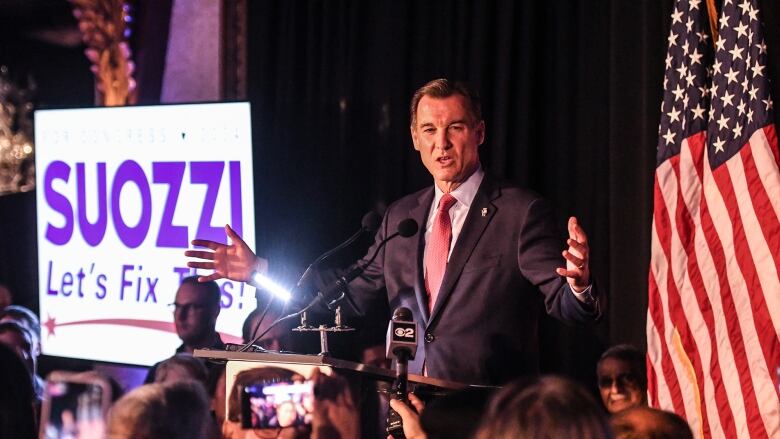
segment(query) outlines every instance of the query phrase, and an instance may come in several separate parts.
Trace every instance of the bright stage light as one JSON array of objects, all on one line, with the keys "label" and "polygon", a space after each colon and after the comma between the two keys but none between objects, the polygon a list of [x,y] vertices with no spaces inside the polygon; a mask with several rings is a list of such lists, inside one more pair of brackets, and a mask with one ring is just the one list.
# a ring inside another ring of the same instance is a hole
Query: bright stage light
[{"label": "bright stage light", "polygon": [[261,288],[272,293],[276,297],[286,302],[290,299],[291,295],[290,291],[276,283],[276,282],[264,275],[258,272],[254,272],[252,276],[252,282],[256,287]]}]

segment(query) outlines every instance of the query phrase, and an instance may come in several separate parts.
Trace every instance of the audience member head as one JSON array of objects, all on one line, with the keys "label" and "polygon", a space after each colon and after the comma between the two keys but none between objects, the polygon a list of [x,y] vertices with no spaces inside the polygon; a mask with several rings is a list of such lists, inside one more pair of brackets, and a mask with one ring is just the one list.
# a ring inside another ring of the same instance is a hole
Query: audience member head
[{"label": "audience member head", "polygon": [[[256,336],[263,333],[276,320],[281,317],[281,313],[272,306],[263,317],[264,306],[262,309],[259,307],[252,311],[245,320],[242,329],[242,337],[244,343],[248,343]],[[286,346],[290,333],[292,322],[282,322],[274,327],[266,334],[254,343],[254,344],[267,350],[278,351]]]},{"label": "audience member head", "polygon": [[462,438],[472,438],[481,420],[494,389],[477,387],[462,390],[434,399],[427,404],[420,418],[420,422],[429,439]]},{"label": "audience member head", "polygon": [[176,294],[174,304],[174,321],[176,332],[183,343],[186,351],[191,352],[196,348],[209,346],[214,342],[216,321],[220,311],[220,300],[221,294],[219,286],[213,281],[201,283],[197,280],[199,276],[190,276],[183,280]]},{"label": "audience member head", "polygon": [[173,382],[189,380],[200,382],[206,389],[208,372],[202,360],[198,359],[187,353],[179,353],[165,360],[158,365],[156,370],[154,382],[162,383],[167,382]]},{"label": "audience member head", "polygon": [[226,380],[226,368],[224,364],[213,366],[209,371],[207,383],[207,391],[211,398],[211,410],[218,425],[222,425],[225,419],[226,413],[226,409],[225,409],[227,397]]},{"label": "audience member head", "polygon": [[13,321],[0,322],[0,343],[7,346],[16,352],[18,356],[22,359],[26,366],[31,377],[36,373],[36,361],[32,352],[33,346],[32,336],[28,330],[24,326],[17,322]]},{"label": "audience member head", "polygon": [[17,305],[11,305],[4,308],[0,314],[0,322],[9,321],[14,321],[20,324],[28,330],[31,336],[33,344],[32,349],[33,355],[37,358],[41,352],[41,328],[40,321],[37,315],[29,309],[25,307]]},{"label": "audience member head", "polygon": [[209,412],[209,403],[203,386],[193,381],[182,381],[178,382],[158,383],[144,385],[126,394],[116,402],[109,412],[107,430],[107,439],[167,439],[171,438],[192,439],[207,439],[215,436],[215,431]]},{"label": "audience member head", "polygon": [[27,367],[14,350],[4,344],[0,344],[0,394],[0,438],[35,438],[37,434],[35,409],[36,399],[33,387],[32,378]]},{"label": "audience member head", "polygon": [[653,408],[640,406],[625,410],[613,416],[611,423],[616,439],[694,439],[688,423],[679,416],[673,413]]},{"label": "audience member head", "polygon": [[0,310],[12,304],[13,302],[13,296],[9,288],[5,284],[0,284]]},{"label": "audience member head", "polygon": [[577,383],[560,377],[547,376],[534,379],[529,382],[516,381],[506,386],[495,394],[484,417],[476,438],[480,439],[509,438],[562,438],[583,439],[610,438],[611,434],[605,414],[588,392]]},{"label": "audience member head", "polygon": [[599,391],[604,407],[612,414],[631,408],[647,405],[647,381],[645,356],[641,351],[630,345],[622,344],[611,347],[603,353],[597,364],[597,375]]}]

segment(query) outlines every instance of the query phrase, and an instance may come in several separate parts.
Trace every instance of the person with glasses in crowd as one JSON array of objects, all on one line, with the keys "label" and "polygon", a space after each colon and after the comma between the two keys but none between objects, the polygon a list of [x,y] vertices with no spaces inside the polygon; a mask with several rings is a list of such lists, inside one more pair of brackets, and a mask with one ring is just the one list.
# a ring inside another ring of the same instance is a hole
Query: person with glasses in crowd
[{"label": "person with glasses in crowd", "polygon": [[[176,354],[191,354],[195,349],[206,348],[224,350],[225,345],[216,331],[216,323],[220,310],[220,304],[221,290],[215,281],[198,283],[198,276],[192,276],[183,279],[176,294],[175,299],[171,306],[173,310],[175,331],[182,341],[182,345],[176,350]],[[145,383],[154,382],[157,368],[160,362],[149,368]]]}]

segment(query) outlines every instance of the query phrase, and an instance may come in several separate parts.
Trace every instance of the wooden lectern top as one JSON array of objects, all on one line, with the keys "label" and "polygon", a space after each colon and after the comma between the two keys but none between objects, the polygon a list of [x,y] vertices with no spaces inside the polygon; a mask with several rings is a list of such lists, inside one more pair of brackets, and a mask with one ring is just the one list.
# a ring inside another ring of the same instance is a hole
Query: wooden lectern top
[{"label": "wooden lectern top", "polygon": [[[382,381],[392,381],[397,376],[393,370],[375,367],[363,364],[325,356],[279,352],[244,352],[203,349],[195,349],[193,353],[195,357],[219,361],[257,362],[268,363],[289,364],[331,367],[336,370],[343,370],[363,374]],[[455,390],[469,387],[469,385],[420,375],[408,374],[408,380],[412,383],[437,387],[443,389]]]}]

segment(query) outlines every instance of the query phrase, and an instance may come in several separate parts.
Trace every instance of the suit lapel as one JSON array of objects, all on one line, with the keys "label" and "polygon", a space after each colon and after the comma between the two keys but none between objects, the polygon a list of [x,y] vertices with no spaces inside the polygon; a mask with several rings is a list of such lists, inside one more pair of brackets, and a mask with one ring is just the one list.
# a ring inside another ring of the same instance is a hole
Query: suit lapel
[{"label": "suit lapel", "polygon": [[418,198],[418,204],[409,210],[409,217],[418,222],[419,226],[419,231],[415,241],[413,255],[416,255],[415,274],[415,284],[414,288],[420,314],[423,318],[422,326],[427,326],[429,319],[427,292],[425,287],[423,262],[424,252],[426,226],[431,204],[433,201],[434,191],[432,186],[429,191],[424,191]]},{"label": "suit lapel", "polygon": [[489,177],[485,176],[470,207],[462,229],[448,262],[435,305],[428,320],[427,325],[434,321],[447,301],[454,288],[466,262],[469,258],[487,226],[496,212],[496,208],[491,201],[499,196],[499,190],[493,184]]}]

